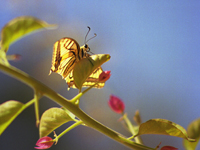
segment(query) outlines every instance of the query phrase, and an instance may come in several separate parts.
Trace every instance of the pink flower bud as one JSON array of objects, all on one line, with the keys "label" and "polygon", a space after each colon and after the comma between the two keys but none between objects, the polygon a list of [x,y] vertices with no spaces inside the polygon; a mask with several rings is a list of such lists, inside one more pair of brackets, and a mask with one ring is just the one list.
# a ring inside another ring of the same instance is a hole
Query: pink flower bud
[{"label": "pink flower bud", "polygon": [[165,146],[160,149],[161,150],[177,150],[179,149],[171,146]]},{"label": "pink flower bud", "polygon": [[47,136],[41,138],[37,141],[36,145],[39,146],[34,148],[36,149],[46,149],[50,148],[53,144],[54,142],[52,138]]},{"label": "pink flower bud", "polygon": [[111,74],[109,73],[112,71],[106,71],[102,72],[99,76],[99,82],[105,82],[110,78]]},{"label": "pink flower bud", "polygon": [[120,114],[124,112],[125,106],[122,100],[119,98],[113,95],[111,95],[109,100],[108,103],[110,107],[114,112],[119,113],[120,113]]},{"label": "pink flower bud", "polygon": [[8,55],[6,56],[8,61],[9,60],[17,61],[21,59],[21,55],[17,54],[12,54],[14,55]]},{"label": "pink flower bud", "polygon": [[14,56],[15,60],[20,60],[22,56],[18,54],[15,54]]}]

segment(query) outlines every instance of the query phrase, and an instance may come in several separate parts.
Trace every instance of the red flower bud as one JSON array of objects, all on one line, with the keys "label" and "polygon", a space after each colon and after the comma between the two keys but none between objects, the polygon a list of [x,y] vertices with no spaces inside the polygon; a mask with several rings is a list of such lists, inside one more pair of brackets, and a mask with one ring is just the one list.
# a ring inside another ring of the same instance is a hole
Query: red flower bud
[{"label": "red flower bud", "polygon": [[161,150],[177,150],[179,149],[171,146],[165,146],[160,149]]},{"label": "red flower bud", "polygon": [[109,100],[108,103],[110,107],[114,112],[119,113],[120,113],[120,114],[124,112],[125,106],[122,100],[119,98],[113,95],[111,95]]},{"label": "red flower bud", "polygon": [[112,71],[106,71],[102,72],[99,76],[99,82],[105,82],[110,78],[111,74],[109,73]]},{"label": "red flower bud", "polygon": [[34,148],[36,149],[46,149],[50,148],[53,144],[54,142],[52,138],[47,136],[41,138],[37,141],[36,145],[39,146]]}]

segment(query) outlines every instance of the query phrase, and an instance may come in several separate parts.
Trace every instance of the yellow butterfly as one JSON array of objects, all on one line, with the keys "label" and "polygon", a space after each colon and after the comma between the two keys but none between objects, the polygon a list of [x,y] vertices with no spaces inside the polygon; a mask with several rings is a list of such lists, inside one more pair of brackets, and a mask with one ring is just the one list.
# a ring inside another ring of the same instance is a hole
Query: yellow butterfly
[{"label": "yellow butterfly", "polygon": [[[91,50],[90,49],[86,43],[91,39],[95,37],[96,35],[88,40],[86,42],[86,38],[90,30],[90,27],[88,27],[89,29],[85,37],[85,43],[84,45],[80,47],[78,43],[74,39],[70,38],[63,38],[55,42],[53,51],[52,64],[49,75],[51,72],[55,72],[61,75],[66,81],[68,85],[68,88],[73,87],[71,88],[76,88],[74,82],[73,73],[73,69],[76,63],[82,59],[91,56],[87,53]],[[103,71],[101,67],[98,67],[97,69],[93,71],[93,72],[86,80],[83,84],[83,87],[92,85],[96,82],[98,81],[99,76]],[[105,83],[100,83],[95,86],[97,88],[101,88],[103,87]]]}]

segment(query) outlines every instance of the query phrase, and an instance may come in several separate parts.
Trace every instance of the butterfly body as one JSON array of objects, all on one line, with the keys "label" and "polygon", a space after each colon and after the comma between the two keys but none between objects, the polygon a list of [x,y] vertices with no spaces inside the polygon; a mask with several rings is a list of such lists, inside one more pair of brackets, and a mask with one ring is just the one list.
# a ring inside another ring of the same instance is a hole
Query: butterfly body
[{"label": "butterfly body", "polygon": [[[78,43],[74,39],[66,37],[61,39],[56,42],[55,42],[54,46],[52,62],[52,66],[49,74],[51,74],[51,72],[55,72],[61,75],[66,81],[68,85],[68,87],[76,88],[74,84],[73,73],[73,69],[76,63],[82,59],[91,56],[87,53],[89,50],[89,48],[87,44],[84,45],[80,47]],[[98,67],[88,78],[86,81],[83,85],[84,86],[90,86],[94,84],[94,83],[98,81],[99,74],[103,71],[101,67]],[[98,88],[102,88],[104,85],[104,83],[101,83],[96,86]]]}]

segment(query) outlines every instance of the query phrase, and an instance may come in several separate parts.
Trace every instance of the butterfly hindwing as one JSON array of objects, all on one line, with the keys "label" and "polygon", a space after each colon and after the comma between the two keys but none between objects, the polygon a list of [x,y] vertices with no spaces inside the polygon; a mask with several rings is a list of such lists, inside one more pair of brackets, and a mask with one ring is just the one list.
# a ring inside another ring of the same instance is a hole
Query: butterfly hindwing
[{"label": "butterfly hindwing", "polygon": [[[83,84],[82,87],[86,87],[94,85],[98,80],[99,78],[99,76],[103,71],[101,67],[98,67],[98,68],[93,71],[93,72],[86,80]],[[72,71],[68,81],[67,83],[69,88],[72,87],[72,88],[76,88],[74,81],[74,79],[72,75],[72,72],[74,71]],[[105,83],[103,81],[102,83],[98,83],[95,87],[97,88],[101,88],[104,87]]]},{"label": "butterfly hindwing", "polygon": [[[103,71],[101,67],[98,67],[97,69],[93,71],[93,72],[86,80],[83,84],[83,87],[87,86],[85,87],[93,85],[94,83],[98,81],[99,77],[99,76]],[[99,83],[94,87],[98,88],[102,88],[103,87],[105,83]]]}]

